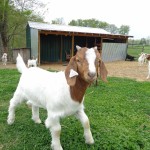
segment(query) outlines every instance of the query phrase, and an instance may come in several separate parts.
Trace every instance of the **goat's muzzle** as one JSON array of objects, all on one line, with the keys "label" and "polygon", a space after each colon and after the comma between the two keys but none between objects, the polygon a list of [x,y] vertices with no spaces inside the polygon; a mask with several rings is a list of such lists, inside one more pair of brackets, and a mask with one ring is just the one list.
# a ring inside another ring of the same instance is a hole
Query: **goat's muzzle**
[{"label": "goat's muzzle", "polygon": [[93,83],[97,78],[97,76],[96,72],[88,72],[86,78],[85,76],[86,82],[91,83]]}]

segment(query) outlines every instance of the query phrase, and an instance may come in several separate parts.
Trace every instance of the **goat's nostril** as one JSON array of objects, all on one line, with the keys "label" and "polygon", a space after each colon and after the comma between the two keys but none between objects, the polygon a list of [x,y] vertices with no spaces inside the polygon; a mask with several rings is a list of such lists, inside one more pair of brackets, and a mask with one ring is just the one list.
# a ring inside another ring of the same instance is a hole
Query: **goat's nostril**
[{"label": "goat's nostril", "polygon": [[90,72],[89,71],[88,76],[92,78],[95,77],[96,73],[94,72]]}]

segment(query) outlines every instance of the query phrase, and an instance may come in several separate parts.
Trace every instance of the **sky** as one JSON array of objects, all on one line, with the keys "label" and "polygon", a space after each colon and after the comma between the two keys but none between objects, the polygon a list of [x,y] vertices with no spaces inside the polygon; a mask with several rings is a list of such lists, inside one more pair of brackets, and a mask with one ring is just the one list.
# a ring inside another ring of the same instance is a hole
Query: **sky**
[{"label": "sky", "polygon": [[122,25],[127,25],[131,28],[130,29],[129,35],[134,36],[134,39],[149,38],[150,38],[150,0],[44,0],[44,3],[46,3],[45,9],[47,10],[45,14],[44,15],[44,21],[47,22],[51,23],[51,21],[56,19],[57,18],[63,18],[66,24],[72,20],[83,19],[92,19],[92,18],[112,24],[116,25],[118,28]]}]

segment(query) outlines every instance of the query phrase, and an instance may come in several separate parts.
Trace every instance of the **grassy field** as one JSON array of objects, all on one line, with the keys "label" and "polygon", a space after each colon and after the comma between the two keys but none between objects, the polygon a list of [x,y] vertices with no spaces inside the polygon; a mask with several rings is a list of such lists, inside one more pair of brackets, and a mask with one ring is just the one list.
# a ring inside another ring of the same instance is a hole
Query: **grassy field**
[{"label": "grassy field", "polygon": [[[138,82],[133,80],[121,78],[110,77],[107,84],[99,81],[99,86],[96,87],[93,85],[87,90],[85,98],[85,111],[89,117],[91,125],[91,129],[95,140],[95,144],[90,146],[85,144],[83,136],[83,130],[80,123],[76,120],[74,116],[68,117],[61,120],[62,129],[61,140],[62,145],[65,150],[150,150],[150,86],[149,82]],[[7,113],[10,98],[11,98],[16,88],[20,75],[15,69],[4,69],[0,71],[0,150],[46,150],[50,149],[50,144],[51,138],[48,130],[45,128],[44,123],[39,125],[34,123],[31,119],[31,110],[24,104],[17,108],[16,113],[16,120],[14,124],[8,127],[6,120],[7,120],[8,111]],[[43,122],[46,118],[46,111],[41,109],[40,114],[41,118]]]}]

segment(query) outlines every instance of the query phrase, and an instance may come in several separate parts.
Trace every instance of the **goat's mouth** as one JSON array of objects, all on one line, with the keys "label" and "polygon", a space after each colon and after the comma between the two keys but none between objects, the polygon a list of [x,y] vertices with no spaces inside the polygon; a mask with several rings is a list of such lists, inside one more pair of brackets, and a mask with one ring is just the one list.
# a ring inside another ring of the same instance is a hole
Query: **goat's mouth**
[{"label": "goat's mouth", "polygon": [[87,76],[85,79],[85,81],[91,84],[92,83],[97,79],[97,76],[91,77]]}]

